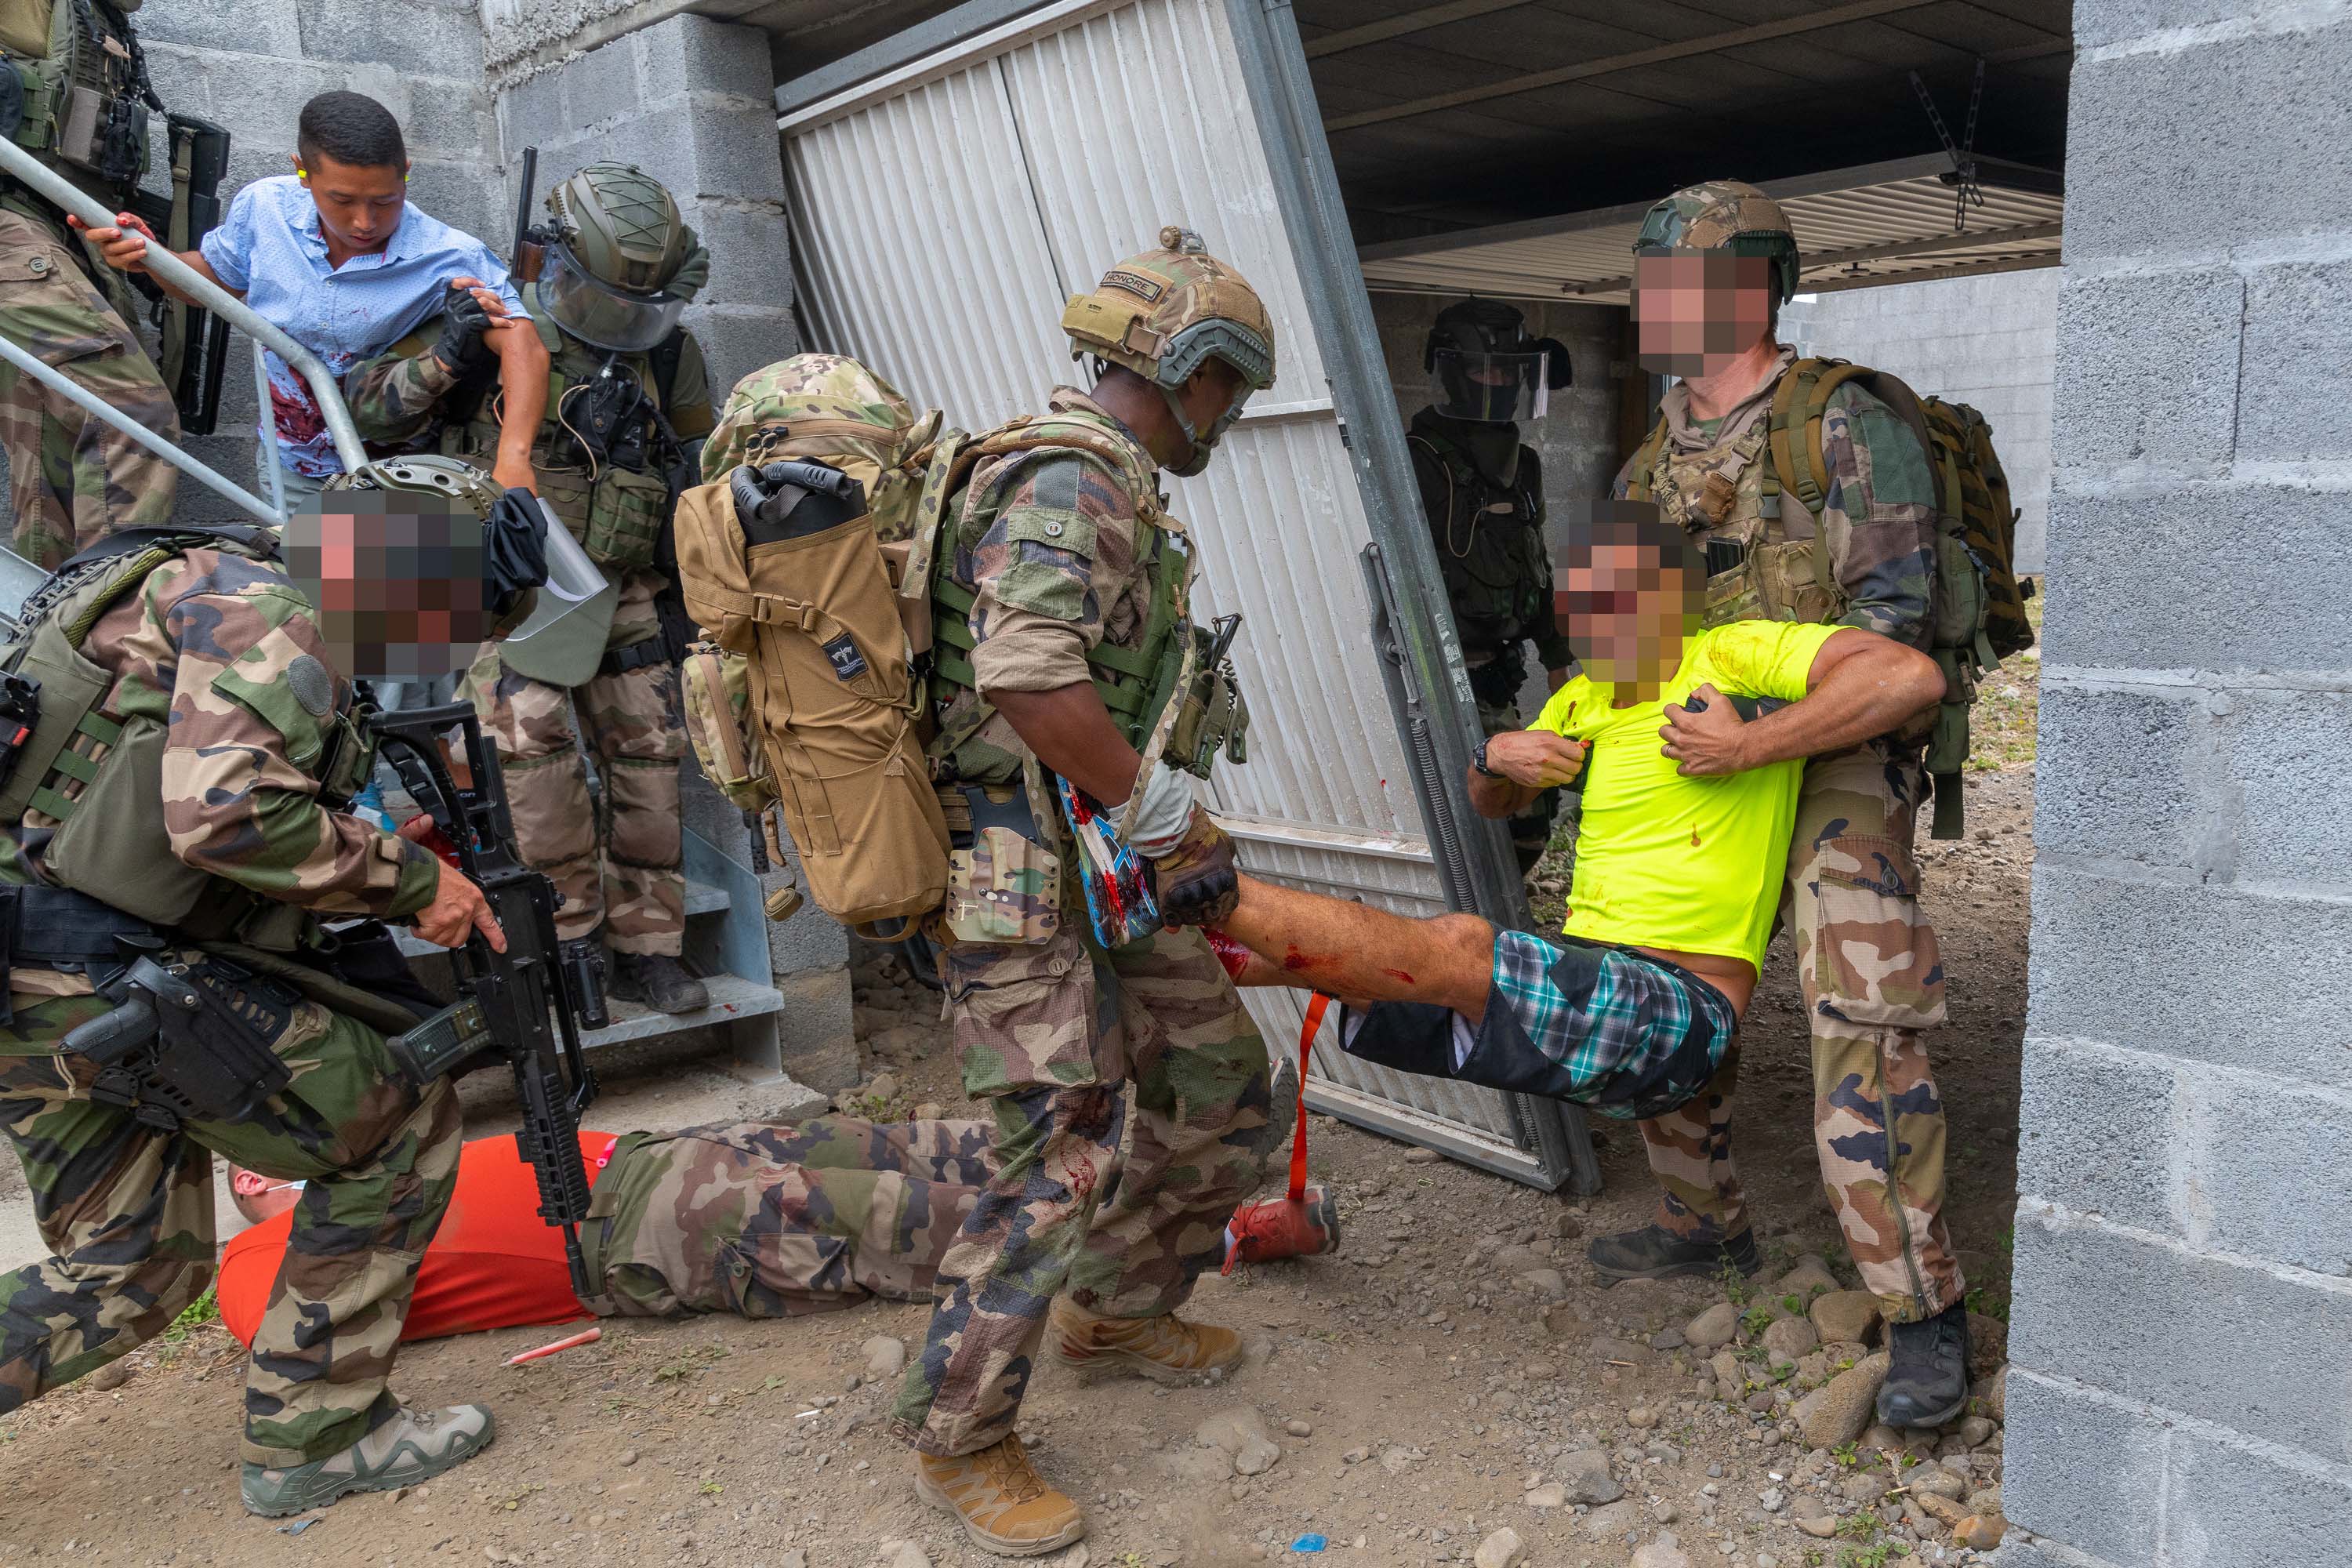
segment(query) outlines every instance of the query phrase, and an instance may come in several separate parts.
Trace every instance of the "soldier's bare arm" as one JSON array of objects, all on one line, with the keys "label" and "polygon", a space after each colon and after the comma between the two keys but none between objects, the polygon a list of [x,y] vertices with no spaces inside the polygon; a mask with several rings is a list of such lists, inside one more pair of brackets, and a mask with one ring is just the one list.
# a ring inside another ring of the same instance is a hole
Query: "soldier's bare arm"
[{"label": "soldier's bare arm", "polygon": [[1693,695],[1706,705],[1696,713],[1681,704],[1667,704],[1662,754],[1679,763],[1677,773],[1694,776],[1727,774],[1783,761],[1836,752],[1891,731],[1943,699],[1946,681],[1933,659],[1915,649],[1871,633],[1845,627],[1825,641],[1811,663],[1804,699],[1746,722],[1712,683],[1703,683]]},{"label": "soldier's bare arm", "polygon": [[1833,393],[1822,422],[1822,452],[1830,481],[1820,522],[1838,582],[1850,601],[1842,624],[1881,634],[1915,647],[1924,647],[1929,638],[1937,497],[1926,451],[1913,429],[1876,398],[1849,384]]},{"label": "soldier's bare arm", "polygon": [[1045,766],[1102,802],[1124,802],[1132,794],[1142,760],[1118,730],[1091,683],[1080,683],[1046,691],[1003,690],[992,694],[996,706]]},{"label": "soldier's bare arm", "polygon": [[1222,926],[1223,932],[1257,955],[1234,977],[1238,985],[1285,985],[1317,990],[1355,1002],[1391,1000],[1432,1003],[1452,1008],[1475,1025],[1482,1018],[1493,983],[1495,927],[1480,917],[1461,913],[1415,920],[1356,903],[1265,882],[1244,874],[1239,877],[1239,902]]}]

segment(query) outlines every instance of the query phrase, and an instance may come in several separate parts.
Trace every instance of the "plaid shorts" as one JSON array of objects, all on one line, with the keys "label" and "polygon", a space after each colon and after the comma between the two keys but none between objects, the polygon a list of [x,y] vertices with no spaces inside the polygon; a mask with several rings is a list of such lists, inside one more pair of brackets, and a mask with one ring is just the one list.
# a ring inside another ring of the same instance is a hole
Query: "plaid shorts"
[{"label": "plaid shorts", "polygon": [[1612,1119],[1639,1120],[1662,1114],[1692,1100],[1719,1068],[1736,1037],[1738,1019],[1724,994],[1678,966],[1632,951],[1570,938],[1558,944],[1527,933],[1505,930],[1496,940],[1493,985],[1484,1017],[1474,1029],[1449,1010],[1422,1004],[1378,1003],[1346,1039],[1349,1053],[1402,1070],[1451,1078],[1500,1089],[1574,1100]]}]

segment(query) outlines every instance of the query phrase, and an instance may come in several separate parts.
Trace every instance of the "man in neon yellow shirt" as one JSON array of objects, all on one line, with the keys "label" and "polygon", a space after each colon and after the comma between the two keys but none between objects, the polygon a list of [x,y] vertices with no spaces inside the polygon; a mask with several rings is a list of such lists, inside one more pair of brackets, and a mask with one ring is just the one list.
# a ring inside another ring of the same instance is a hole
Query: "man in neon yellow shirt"
[{"label": "man in neon yellow shirt", "polygon": [[1595,542],[1568,563],[1563,607],[1584,671],[1556,692],[1533,730],[1493,737],[1482,747],[1470,794],[1482,816],[1507,819],[1542,789],[1587,778],[1572,907],[1561,945],[1461,914],[1418,921],[1242,877],[1239,904],[1223,934],[1250,952],[1229,959],[1238,984],[1307,986],[1360,1002],[1342,1024],[1349,1053],[1402,1069],[1577,1100],[1618,1118],[1648,1118],[1692,1098],[1723,1064],[1751,993],[1780,894],[1803,759],[1887,731],[1942,699],[1945,683],[1931,658],[1874,633],[1818,624],[1748,622],[1697,632],[1704,576],[1676,531],[1622,520],[1597,526]]}]

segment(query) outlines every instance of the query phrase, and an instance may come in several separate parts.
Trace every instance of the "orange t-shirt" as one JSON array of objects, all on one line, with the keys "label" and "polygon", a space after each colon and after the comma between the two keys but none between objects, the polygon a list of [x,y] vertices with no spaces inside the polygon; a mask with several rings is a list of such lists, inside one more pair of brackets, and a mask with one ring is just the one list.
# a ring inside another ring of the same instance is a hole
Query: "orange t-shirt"
[{"label": "orange t-shirt", "polygon": [[[420,1265],[413,1302],[401,1336],[404,1342],[515,1326],[562,1323],[590,1316],[573,1294],[560,1231],[539,1218],[536,1177],[520,1157],[514,1135],[470,1142],[462,1148],[453,1199]],[[226,1243],[216,1283],[222,1323],[248,1347],[261,1321],[288,1247],[292,1215],[287,1212],[249,1228]],[[581,1131],[581,1153],[593,1183],[617,1140],[611,1132]]]}]

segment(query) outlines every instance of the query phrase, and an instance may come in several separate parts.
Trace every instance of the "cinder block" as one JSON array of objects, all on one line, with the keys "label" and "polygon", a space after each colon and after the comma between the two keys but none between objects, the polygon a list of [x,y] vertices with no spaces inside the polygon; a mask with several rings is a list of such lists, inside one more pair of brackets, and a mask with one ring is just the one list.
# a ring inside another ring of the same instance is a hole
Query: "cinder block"
[{"label": "cinder block", "polygon": [[[2352,161],[2332,155],[2352,141],[2352,95],[2326,89],[2352,68],[2352,22],[2298,32],[2251,36],[2181,48],[2077,61],[2071,79],[2067,145],[2066,252],[2069,264],[2155,254],[2221,255],[2230,249],[2294,236],[2335,236],[2352,200]],[[2226,0],[2210,0],[2213,9],[2242,10]]]},{"label": "cinder block", "polygon": [[1991,1556],[1979,1559],[1992,1568],[2146,1568],[2146,1563],[2116,1564],[2054,1542],[2032,1536],[2020,1527],[2012,1527]]},{"label": "cinder block", "polygon": [[2352,315],[2344,303],[2352,294],[2352,262],[2264,267],[2249,277],[2237,452],[2242,460],[2283,462],[2340,459],[2352,455],[2352,432],[2340,412],[2352,403]]},{"label": "cinder block", "polygon": [[2044,850],[2181,865],[2196,863],[2208,801],[2200,780],[2211,770],[2209,756],[2219,736],[2195,691],[2162,695],[2144,689],[2095,689],[2048,682],[2042,690],[2034,833],[2037,847]]},{"label": "cinder block", "polygon": [[554,72],[562,78],[565,120],[572,128],[583,128],[638,110],[635,54],[630,38],[625,37],[566,61]]},{"label": "cinder block", "polygon": [[2229,779],[2239,801],[2237,869],[2241,879],[2352,890],[2352,793],[2314,784],[2352,776],[2352,698],[2337,692],[2256,689],[2231,694],[2230,710],[2220,721],[2227,737]]},{"label": "cinder block", "polygon": [[709,380],[714,408],[722,404],[740,380],[757,369],[801,352],[797,327],[787,310],[720,305],[690,309],[686,321],[704,348],[709,369]]},{"label": "cinder block", "polygon": [[[169,110],[217,120],[213,109],[212,86],[220,68],[219,58],[208,49],[184,47],[147,39],[142,27],[141,36],[152,82]],[[151,118],[151,128],[161,160],[164,128],[159,116]]]},{"label": "cinder block", "polygon": [[693,194],[735,200],[782,203],[785,195],[782,152],[772,110],[725,110],[697,107],[684,116],[684,125],[691,137],[697,180]]},{"label": "cinder block", "polygon": [[2148,1231],[2173,1232],[2180,1228],[2173,1214],[2170,1166],[2176,1143],[2174,1073],[2090,1046],[2039,1037],[2028,1040],[2023,1058],[2018,1184],[2020,1193]]},{"label": "cinder block", "polygon": [[443,222],[481,239],[494,253],[504,254],[510,213],[500,215],[483,166],[474,162],[456,163],[414,160],[408,186],[410,200]]},{"label": "cinder block", "polygon": [[2053,457],[2059,468],[2152,468],[2174,472],[2216,474],[2226,471],[2231,457],[2244,284],[2234,271],[2218,269],[2070,279],[2061,297],[2056,323],[2055,404],[2068,411],[2056,437]]},{"label": "cinder block", "polygon": [[2352,1169],[2352,1110],[2342,1099],[2315,1095],[2284,1081],[2251,1089],[2242,1079],[2219,1079],[2190,1074],[2182,1080],[2182,1098],[2197,1112],[2190,1121],[2199,1134],[2179,1154],[2186,1166],[2185,1188],[2202,1214],[2212,1247],[2333,1276],[2352,1276],[2352,1213],[2342,1201],[2343,1173]]},{"label": "cinder block", "polygon": [[2352,949],[2352,910],[2339,900],[2305,900],[2187,882],[2130,880],[2043,862],[2035,870],[2033,891],[2032,1034],[2081,1036],[2189,1060],[2270,1073],[2286,1081],[2352,1089],[2352,1030],[2331,987],[2315,980],[2315,967]]},{"label": "cinder block", "polygon": [[468,9],[447,9],[415,4],[387,5],[373,0],[298,0],[301,52],[315,60],[373,62],[431,77],[461,79],[478,76],[484,67],[479,16]]},{"label": "cinder block", "polygon": [[2252,483],[2195,485],[2158,493],[2099,496],[2082,494],[2062,475],[2052,490],[2048,542],[2051,598],[2045,636],[2047,657],[2054,663],[2122,668],[2263,671],[2341,668],[2352,639],[2352,595],[2342,593],[2332,572],[2293,565],[2335,561],[2352,534],[2352,494]]},{"label": "cinder block", "polygon": [[2301,7],[2302,0],[2078,0],[2074,15],[2074,38],[2077,49],[2087,49],[2138,39],[2155,32],[2197,26]]},{"label": "cinder block", "polygon": [[[2127,1400],[2156,1404],[2306,1451],[2336,1466],[2352,1458],[2352,1429],[2343,1418],[2352,1403],[2352,1363],[2342,1352],[2352,1341],[2352,1291],[2316,1289],[2269,1269],[2157,1245],[2095,1225],[2057,1222],[2030,1199],[2018,1211],[2011,1353],[2012,1363],[2053,1379],[2080,1381]],[[2068,1448],[2061,1456],[2082,1463],[2081,1452]]]},{"label": "cinder block", "polygon": [[[2352,1511],[2352,1487],[2339,1479],[2283,1462],[2245,1444],[2184,1431],[2173,1438],[2170,1484],[2166,1494],[2164,1542],[2168,1562],[2203,1568],[2274,1568],[2277,1564],[2341,1561],[2343,1520]],[[2017,1461],[2013,1449],[2009,1462],[2012,1472]],[[2010,1496],[2010,1483],[2004,1480],[2004,1501]]]},{"label": "cinder block", "polygon": [[635,35],[641,49],[641,89],[643,101],[652,103],[688,91],[728,93],[770,105],[774,81],[768,34],[757,27],[722,23],[688,12],[669,18]]},{"label": "cinder block", "polygon": [[746,304],[777,309],[790,303],[793,289],[789,228],[782,206],[740,207],[698,200],[688,205],[688,217],[711,259],[710,280],[700,297],[705,304]]},{"label": "cinder block", "polygon": [[2158,1538],[2158,1510],[2152,1505],[2163,1481],[2169,1431],[2156,1413],[2123,1407],[2095,1398],[2069,1383],[2050,1382],[2012,1369],[2008,1384],[2002,1490],[2003,1511],[2013,1523],[2084,1552],[2126,1564],[2152,1561]]},{"label": "cinder block", "polygon": [[488,96],[477,82],[446,79],[418,79],[410,83],[409,106],[402,125],[412,158],[435,157],[478,162],[495,162],[496,129]]},{"label": "cinder block", "polygon": [[[303,54],[297,0],[178,0],[173,5],[141,9],[131,19],[142,46],[165,43],[257,56],[296,58]],[[259,79],[257,62],[222,62],[222,69],[247,75],[247,91],[268,91],[268,82]]]},{"label": "cinder block", "polygon": [[571,130],[564,118],[562,72],[545,68],[499,90],[495,98],[501,156],[510,163],[518,161],[524,146],[538,145],[543,153]]}]

